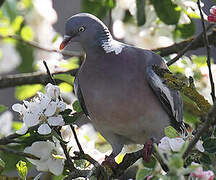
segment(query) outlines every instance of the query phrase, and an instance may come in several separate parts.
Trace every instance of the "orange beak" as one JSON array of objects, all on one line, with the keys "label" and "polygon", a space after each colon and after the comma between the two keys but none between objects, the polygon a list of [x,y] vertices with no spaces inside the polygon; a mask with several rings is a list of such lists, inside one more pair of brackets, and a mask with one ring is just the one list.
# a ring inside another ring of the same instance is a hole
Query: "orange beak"
[{"label": "orange beak", "polygon": [[72,38],[73,37],[69,36],[65,35],[62,42],[61,43],[59,49],[62,50],[65,48]]}]

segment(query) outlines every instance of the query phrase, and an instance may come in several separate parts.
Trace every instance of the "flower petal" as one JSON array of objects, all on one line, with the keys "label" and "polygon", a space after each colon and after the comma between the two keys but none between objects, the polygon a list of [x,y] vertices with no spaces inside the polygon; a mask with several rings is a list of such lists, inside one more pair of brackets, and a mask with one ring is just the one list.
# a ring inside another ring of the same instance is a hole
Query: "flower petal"
[{"label": "flower petal", "polygon": [[28,128],[24,122],[22,126],[18,131],[16,131],[17,134],[24,135],[28,130]]},{"label": "flower petal", "polygon": [[52,151],[54,147],[54,143],[49,141],[37,141],[33,143],[30,147],[26,147],[24,150],[24,152],[32,154],[40,158],[41,161],[47,161],[49,159],[50,155],[50,154]]},{"label": "flower petal", "polygon": [[204,152],[205,151],[201,141],[200,140],[196,143],[195,148],[201,152]]},{"label": "flower petal", "polygon": [[12,107],[12,110],[21,114],[21,112],[22,114],[24,109],[25,109],[23,105],[16,103],[18,104],[14,104]]},{"label": "flower petal", "polygon": [[62,102],[64,101],[59,101],[57,105],[58,109],[59,107],[60,112],[65,110],[66,108],[66,103]]},{"label": "flower petal", "polygon": [[58,86],[53,85],[50,83],[48,83],[45,88],[45,90],[48,96],[54,100],[56,100],[60,95],[60,90]]},{"label": "flower petal", "polygon": [[51,157],[47,163],[49,168],[49,171],[53,173],[53,174],[57,176],[61,174],[62,174],[64,165],[64,159],[51,159]]},{"label": "flower petal", "polygon": [[44,113],[45,115],[49,117],[50,116],[54,115],[56,111],[57,103],[52,101],[52,102],[49,103]]},{"label": "flower petal", "polygon": [[167,137],[163,137],[160,141],[159,145],[158,146],[158,147],[161,151],[166,152],[166,153],[171,151],[169,140],[171,138]]},{"label": "flower petal", "polygon": [[170,138],[169,140],[170,146],[172,150],[172,151],[177,152],[179,152],[185,142],[183,139],[184,138]]},{"label": "flower petal", "polygon": [[38,129],[38,133],[42,135],[46,135],[51,133],[51,129],[48,124],[44,124],[40,125],[40,127]]},{"label": "flower petal", "polygon": [[65,124],[61,115],[59,115],[55,117],[49,117],[48,120],[49,125],[54,126],[63,126]]},{"label": "flower petal", "polygon": [[51,100],[51,98],[44,94],[40,92],[37,92],[38,98],[39,96],[39,101],[38,102],[40,105],[42,109],[48,108],[47,107]]},{"label": "flower petal", "polygon": [[29,127],[31,127],[37,125],[39,122],[39,115],[36,115],[28,112],[24,114],[23,119],[24,123]]}]

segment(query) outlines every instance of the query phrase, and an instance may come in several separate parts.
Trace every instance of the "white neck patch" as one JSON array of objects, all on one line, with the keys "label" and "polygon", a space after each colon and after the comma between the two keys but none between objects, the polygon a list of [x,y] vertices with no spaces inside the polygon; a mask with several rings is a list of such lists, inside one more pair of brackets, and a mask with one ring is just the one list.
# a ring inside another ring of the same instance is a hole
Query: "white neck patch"
[{"label": "white neck patch", "polygon": [[121,53],[122,49],[123,49],[124,45],[120,43],[119,42],[114,40],[109,40],[111,41],[103,41],[103,44],[101,45],[105,51],[106,53],[110,53],[114,51],[116,55],[120,53]]}]

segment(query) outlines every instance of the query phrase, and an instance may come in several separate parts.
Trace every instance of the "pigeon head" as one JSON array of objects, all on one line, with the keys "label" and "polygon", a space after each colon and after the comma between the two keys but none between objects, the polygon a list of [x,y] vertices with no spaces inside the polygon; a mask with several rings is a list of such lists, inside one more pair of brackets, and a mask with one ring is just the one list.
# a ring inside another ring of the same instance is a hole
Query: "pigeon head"
[{"label": "pigeon head", "polygon": [[60,50],[62,50],[65,46],[71,42],[79,42],[82,46],[83,48],[91,46],[100,45],[104,42],[107,41],[112,38],[110,33],[108,29],[104,23],[103,22],[93,15],[86,13],[80,13],[73,16],[68,19],[65,25],[65,33],[64,38],[60,46]]}]

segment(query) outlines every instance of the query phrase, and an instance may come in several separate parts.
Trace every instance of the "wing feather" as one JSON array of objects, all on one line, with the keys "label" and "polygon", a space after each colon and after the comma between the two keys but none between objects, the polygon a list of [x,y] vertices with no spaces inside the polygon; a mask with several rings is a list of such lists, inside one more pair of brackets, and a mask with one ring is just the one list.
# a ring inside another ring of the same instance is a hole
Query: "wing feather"
[{"label": "wing feather", "polygon": [[153,70],[151,66],[148,66],[147,69],[146,73],[147,75],[147,80],[150,86],[160,101],[163,106],[163,107],[169,116],[171,125],[178,130],[182,130],[180,129],[183,128],[183,105],[181,96],[179,92],[175,90],[170,89],[164,84],[162,80]]}]

